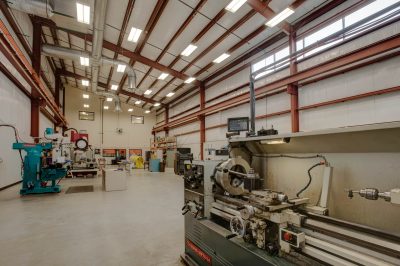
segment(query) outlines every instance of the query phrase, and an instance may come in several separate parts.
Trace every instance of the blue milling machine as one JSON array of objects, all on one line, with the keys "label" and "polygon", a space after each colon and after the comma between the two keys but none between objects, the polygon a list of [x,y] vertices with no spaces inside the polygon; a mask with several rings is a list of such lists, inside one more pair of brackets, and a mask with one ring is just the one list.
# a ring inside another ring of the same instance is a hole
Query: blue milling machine
[{"label": "blue milling machine", "polygon": [[[27,153],[24,159],[23,166],[22,187],[20,191],[20,195],[49,193],[57,193],[61,191],[60,187],[56,182],[56,181],[65,177],[67,173],[67,169],[62,167],[64,166],[59,163],[47,163],[44,159],[44,153],[51,152],[53,149],[53,144],[50,142],[33,144],[31,143],[24,143],[18,142],[13,144],[13,150],[22,150]],[[46,135],[50,135],[54,133],[51,128],[46,128]]]}]

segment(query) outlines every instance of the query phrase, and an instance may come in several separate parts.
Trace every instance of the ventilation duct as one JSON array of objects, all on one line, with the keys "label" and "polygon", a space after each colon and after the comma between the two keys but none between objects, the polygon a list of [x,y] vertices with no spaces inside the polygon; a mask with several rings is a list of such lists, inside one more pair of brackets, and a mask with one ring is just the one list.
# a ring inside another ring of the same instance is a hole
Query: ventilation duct
[{"label": "ventilation duct", "polygon": [[54,13],[54,1],[52,0],[7,0],[8,4],[9,7],[13,9],[17,10],[30,14],[48,18],[52,17]]},{"label": "ventilation duct", "polygon": [[105,21],[107,6],[107,0],[95,0],[93,31],[92,52],[91,56],[92,60],[91,70],[92,76],[92,90],[96,91],[97,89],[99,74],[100,66],[100,62],[102,55],[103,36],[104,36]]},{"label": "ventilation duct", "polygon": [[120,99],[119,98],[116,94],[106,92],[102,92],[98,91],[93,93],[100,96],[113,98],[115,105],[114,111],[117,112],[122,112],[121,103]]},{"label": "ventilation duct", "polygon": [[[51,45],[44,44],[42,47],[42,52],[50,56],[66,59],[70,59],[78,61],[80,60],[80,57],[85,57],[93,60],[88,52],[72,49]],[[105,57],[100,57],[99,61],[99,65],[116,65],[114,66],[122,65],[126,65],[126,71],[128,78],[128,90],[132,91],[136,89],[136,75],[134,69],[128,64],[122,61],[109,58]],[[93,92],[98,91],[92,87]],[[94,78],[92,75],[92,81]]]}]

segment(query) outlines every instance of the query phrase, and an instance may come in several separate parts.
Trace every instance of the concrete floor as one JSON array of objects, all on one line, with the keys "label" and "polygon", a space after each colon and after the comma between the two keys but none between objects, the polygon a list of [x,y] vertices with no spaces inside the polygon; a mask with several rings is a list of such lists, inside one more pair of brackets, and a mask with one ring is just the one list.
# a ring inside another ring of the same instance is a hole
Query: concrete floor
[{"label": "concrete floor", "polygon": [[[132,176],[128,177],[128,191],[105,192],[101,191],[101,178],[89,179],[66,179],[61,182],[63,189],[60,194],[53,194],[19,197],[19,185],[0,192],[0,265],[139,265],[180,265],[179,255],[183,252],[184,241],[183,218],[181,214],[181,208],[183,204],[183,185],[182,178],[170,173],[152,173],[142,170],[135,170]],[[65,194],[67,187],[77,185],[94,185],[95,192],[69,194]]]}]

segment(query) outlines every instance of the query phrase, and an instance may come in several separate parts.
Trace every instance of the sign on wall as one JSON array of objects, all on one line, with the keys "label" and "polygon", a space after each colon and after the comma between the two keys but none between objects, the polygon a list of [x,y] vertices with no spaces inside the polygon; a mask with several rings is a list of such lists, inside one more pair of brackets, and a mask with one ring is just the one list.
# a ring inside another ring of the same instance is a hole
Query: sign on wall
[{"label": "sign on wall", "polygon": [[142,149],[129,149],[129,157],[133,156],[131,155],[142,156]]}]

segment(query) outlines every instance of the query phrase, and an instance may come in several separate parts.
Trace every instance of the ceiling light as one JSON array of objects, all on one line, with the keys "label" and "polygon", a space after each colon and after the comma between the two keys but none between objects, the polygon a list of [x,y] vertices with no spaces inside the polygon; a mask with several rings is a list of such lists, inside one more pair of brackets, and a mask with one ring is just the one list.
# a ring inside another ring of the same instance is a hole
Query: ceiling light
[{"label": "ceiling light", "polygon": [[128,41],[136,43],[138,40],[142,32],[142,30],[140,29],[138,29],[134,27],[132,27],[130,32],[128,36]]},{"label": "ceiling light", "polygon": [[106,100],[107,102],[111,102],[112,100],[112,98],[111,97],[107,97]]},{"label": "ceiling light", "polygon": [[124,72],[126,67],[126,65],[120,64],[118,64],[117,71],[118,72]]},{"label": "ceiling light", "polygon": [[150,95],[152,92],[152,90],[148,90],[150,89],[147,90],[143,93],[146,95]]},{"label": "ceiling light", "polygon": [[234,13],[248,0],[233,0],[224,8],[227,10],[233,13]]},{"label": "ceiling light", "polygon": [[84,108],[88,108],[91,107],[87,104],[84,104],[83,106]]},{"label": "ceiling light", "polygon": [[184,56],[189,56],[192,52],[193,54],[193,51],[197,49],[197,46],[193,45],[194,44],[189,44],[187,48],[180,54]]},{"label": "ceiling light", "polygon": [[193,77],[192,77],[188,78],[188,79],[183,82],[188,84],[194,81],[196,79]]},{"label": "ceiling light", "polygon": [[135,101],[136,106],[137,105],[141,104],[141,100],[136,100],[138,101]]},{"label": "ceiling light", "polygon": [[274,17],[266,23],[267,26],[272,27],[273,27],[281,22],[294,13],[294,10],[288,7]]},{"label": "ceiling light", "polygon": [[145,110],[145,113],[150,113],[150,110]]},{"label": "ceiling light", "polygon": [[107,110],[110,108],[108,106],[104,106],[104,109]]},{"label": "ceiling light", "polygon": [[158,78],[158,79],[163,80],[167,77],[168,77],[169,74],[165,73],[162,73]]},{"label": "ceiling light", "polygon": [[216,63],[219,63],[223,61],[231,55],[224,53],[221,55],[212,62]]},{"label": "ceiling light", "polygon": [[85,4],[76,3],[77,11],[77,18],[78,22],[85,23],[85,24],[89,24],[90,22],[90,6],[84,5]]},{"label": "ceiling light", "polygon": [[116,90],[118,89],[118,85],[113,84],[112,86],[111,84],[111,90],[117,91]]},{"label": "ceiling light", "polygon": [[128,112],[132,112],[133,110],[133,108],[129,108],[128,111]]},{"label": "ceiling light", "polygon": [[89,86],[89,81],[87,80],[82,80],[82,85],[85,86]]},{"label": "ceiling light", "polygon": [[83,94],[83,98],[88,99],[89,99],[89,95],[87,94]]},{"label": "ceiling light", "polygon": [[159,104],[158,102],[154,104],[155,107],[160,106],[160,102]]},{"label": "ceiling light", "polygon": [[261,144],[269,144],[267,145],[276,144],[285,144],[290,142],[290,138],[288,137],[284,138],[280,138],[270,139],[260,141]]},{"label": "ceiling light", "polygon": [[83,66],[89,66],[89,58],[87,57],[80,57],[80,64]]},{"label": "ceiling light", "polygon": [[171,92],[167,94],[166,97],[171,97],[176,93],[173,92]]}]

